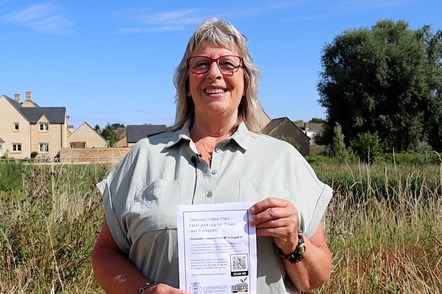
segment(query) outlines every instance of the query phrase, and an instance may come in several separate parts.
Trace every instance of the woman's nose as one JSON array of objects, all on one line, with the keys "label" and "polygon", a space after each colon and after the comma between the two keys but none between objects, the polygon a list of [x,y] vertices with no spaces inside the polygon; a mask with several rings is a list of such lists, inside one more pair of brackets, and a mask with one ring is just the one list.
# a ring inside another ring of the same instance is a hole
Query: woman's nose
[{"label": "woman's nose", "polygon": [[211,64],[208,72],[207,75],[208,78],[217,79],[217,78],[221,77],[222,74],[218,66],[217,62],[213,61]]}]

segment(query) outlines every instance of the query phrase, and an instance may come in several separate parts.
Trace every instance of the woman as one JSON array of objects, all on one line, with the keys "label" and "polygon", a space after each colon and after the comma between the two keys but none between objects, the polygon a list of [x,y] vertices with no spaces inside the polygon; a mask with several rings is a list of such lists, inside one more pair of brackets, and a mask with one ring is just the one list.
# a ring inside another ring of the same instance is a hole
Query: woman
[{"label": "woman", "polygon": [[102,288],[111,293],[187,293],[178,289],[178,252],[176,234],[176,205],[251,201],[255,203],[249,210],[253,216],[250,224],[256,226],[258,264],[257,293],[294,293],[298,290],[310,290],[323,285],[331,271],[331,255],[324,237],[322,218],[332,194],[331,188],[319,181],[310,166],[292,146],[282,141],[256,133],[260,128],[258,113],[260,109],[257,97],[258,71],[250,56],[245,37],[227,21],[212,18],[204,21],[192,35],[183,58],[175,74],[175,85],[177,89],[177,116],[175,130],[141,140],[99,185],[103,198],[106,217],[93,253],[93,265],[95,277]]}]

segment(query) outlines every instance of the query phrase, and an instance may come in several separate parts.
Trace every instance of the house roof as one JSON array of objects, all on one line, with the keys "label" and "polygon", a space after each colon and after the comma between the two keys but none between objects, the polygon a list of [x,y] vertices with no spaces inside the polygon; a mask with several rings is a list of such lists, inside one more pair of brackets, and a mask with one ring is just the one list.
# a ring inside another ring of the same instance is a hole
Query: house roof
[{"label": "house roof", "polygon": [[305,127],[306,130],[308,128],[309,131],[314,131],[318,132],[322,130],[324,125],[325,124],[319,123],[307,123],[307,125]]},{"label": "house roof", "polygon": [[0,143],[5,143],[5,142],[0,136]]},{"label": "house roof", "polygon": [[135,143],[141,139],[144,138],[157,134],[167,131],[167,129],[166,125],[128,125],[126,130],[127,136],[127,142],[130,143]]},{"label": "house roof", "polygon": [[62,124],[65,122],[65,118],[66,108],[64,107],[20,107],[19,110],[27,119],[31,123],[35,124],[43,115],[47,118],[50,123],[55,124]]},{"label": "house roof", "polygon": [[55,124],[62,124],[65,122],[65,118],[66,108],[64,107],[22,107],[20,102],[19,102],[4,95],[3,96],[7,99],[11,105],[19,111],[29,122],[33,124],[37,123],[39,119],[43,116],[47,118],[50,123]]},{"label": "house roof", "polygon": [[266,134],[270,134],[276,127],[284,121],[284,118],[276,118],[278,119],[273,119],[262,129],[262,133]]},{"label": "house roof", "polygon": [[303,134],[307,139],[308,137],[302,130],[302,129],[289,119],[286,117],[281,117],[283,118],[279,118],[273,119],[263,128],[262,133],[269,135],[271,135],[275,133],[284,133],[286,132],[288,128],[294,128],[298,129],[300,134]]}]

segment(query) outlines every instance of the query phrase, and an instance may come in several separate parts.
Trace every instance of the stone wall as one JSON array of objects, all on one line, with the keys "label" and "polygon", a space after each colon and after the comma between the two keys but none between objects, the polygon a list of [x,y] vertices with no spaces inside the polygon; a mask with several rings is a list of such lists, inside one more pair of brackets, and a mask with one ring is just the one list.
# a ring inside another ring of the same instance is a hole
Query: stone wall
[{"label": "stone wall", "polygon": [[131,148],[98,148],[80,149],[68,148],[64,148],[60,150],[60,162],[64,163],[68,162],[69,163],[117,163],[121,159],[128,153]]}]

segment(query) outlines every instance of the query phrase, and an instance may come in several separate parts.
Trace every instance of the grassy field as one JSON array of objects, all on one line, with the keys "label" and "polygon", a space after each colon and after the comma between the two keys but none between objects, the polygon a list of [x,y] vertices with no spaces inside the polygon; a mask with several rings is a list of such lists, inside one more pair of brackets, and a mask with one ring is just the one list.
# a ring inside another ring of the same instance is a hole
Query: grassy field
[{"label": "grassy field", "polygon": [[[440,293],[442,288],[442,165],[403,165],[383,164],[366,166],[362,164],[357,165],[319,164],[313,166],[320,178],[334,188],[335,194],[326,216],[326,232],[334,257],[334,267],[329,281],[314,293]],[[100,198],[95,185],[107,172],[109,165],[44,165],[0,164],[0,293],[102,293],[92,276],[90,261],[91,251],[100,228],[103,215]]]}]

